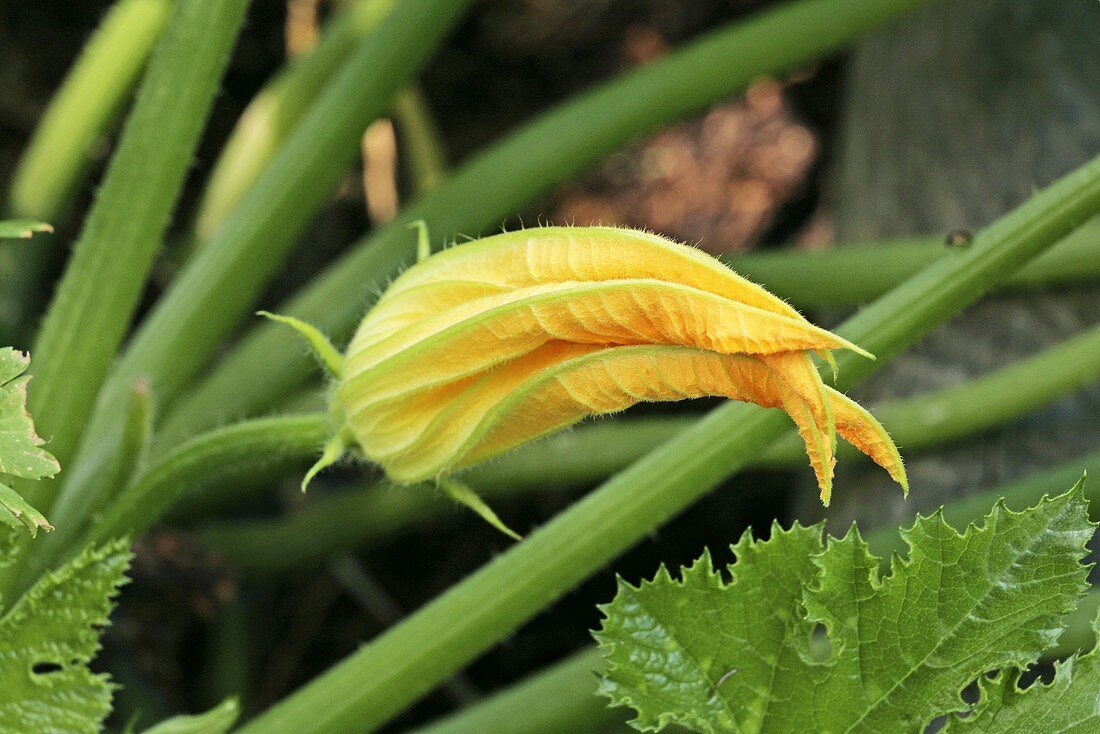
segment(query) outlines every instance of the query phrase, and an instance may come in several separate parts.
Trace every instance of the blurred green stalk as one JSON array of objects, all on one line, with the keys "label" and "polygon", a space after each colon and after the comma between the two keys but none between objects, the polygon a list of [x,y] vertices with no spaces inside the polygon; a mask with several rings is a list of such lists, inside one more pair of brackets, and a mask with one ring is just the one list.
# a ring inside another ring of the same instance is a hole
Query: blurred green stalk
[{"label": "blurred green stalk", "polygon": [[[872,300],[936,260],[945,256],[948,250],[943,236],[908,238],[889,243],[872,243],[836,246],[821,250],[775,249],[728,256],[723,259],[735,270],[802,308],[852,306]],[[1056,246],[1024,267],[1004,283],[1005,289],[1027,289],[1100,281],[1100,217],[1076,230]]]},{"label": "blurred green stalk", "polygon": [[293,60],[273,78],[247,106],[225,144],[208,178],[195,218],[194,233],[199,244],[209,241],[232,213],[292,132],[309,112],[331,80],[336,77],[358,45],[390,13],[394,0],[355,0],[346,4],[326,27],[316,47],[307,54]]},{"label": "blurred green stalk", "polygon": [[[171,12],[174,0],[118,0],[92,35],[41,118],[13,174],[7,206],[9,216],[42,220],[57,225],[68,213],[74,195],[118,119]],[[43,304],[48,290],[42,282],[43,270],[56,243],[45,239],[17,250],[12,243],[0,243],[0,344],[19,344],[27,338],[28,321]]]}]

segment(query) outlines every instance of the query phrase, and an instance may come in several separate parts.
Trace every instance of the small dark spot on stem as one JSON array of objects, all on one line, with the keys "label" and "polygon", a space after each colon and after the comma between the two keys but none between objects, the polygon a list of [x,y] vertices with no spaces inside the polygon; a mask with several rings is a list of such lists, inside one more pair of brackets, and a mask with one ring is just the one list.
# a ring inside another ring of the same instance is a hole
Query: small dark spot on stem
[{"label": "small dark spot on stem", "polygon": [[945,241],[946,245],[953,248],[963,248],[969,246],[973,240],[973,235],[970,230],[963,228],[957,228],[951,230],[947,235]]}]

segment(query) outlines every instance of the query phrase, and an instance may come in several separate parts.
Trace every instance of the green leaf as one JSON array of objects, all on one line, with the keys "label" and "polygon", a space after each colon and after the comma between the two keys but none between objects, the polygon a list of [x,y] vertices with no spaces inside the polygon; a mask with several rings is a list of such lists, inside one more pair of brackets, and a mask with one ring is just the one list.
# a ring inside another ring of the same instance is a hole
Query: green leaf
[{"label": "green leaf", "polygon": [[[1045,734],[1080,733],[1100,731],[1100,708],[1097,704],[1097,693],[1100,689],[1100,655],[1095,647],[1090,652],[1073,656],[1055,665],[1055,676],[1049,685],[1038,681],[1022,691],[1018,686],[1019,670],[1000,671],[995,678],[979,678],[981,698],[973,714],[965,718],[953,717],[944,731],[948,734],[954,732],[981,732],[985,734],[1016,734],[1020,732],[1041,732]],[[1094,632],[1100,633],[1100,616],[1093,623]]]},{"label": "green leaf", "polygon": [[53,232],[53,227],[45,223],[27,219],[10,220],[0,221],[0,239],[23,239],[32,237],[36,233],[46,232],[45,233]]},{"label": "green leaf", "polygon": [[45,574],[0,620],[0,692],[0,732],[63,732],[67,734],[92,734],[99,731],[103,720],[110,711],[113,686],[106,675],[93,673],[87,666],[99,649],[99,640],[113,605],[113,598],[124,583],[130,557],[128,540],[123,539],[87,549],[56,571]]},{"label": "green leaf", "polygon": [[[0,349],[0,474],[27,479],[36,479],[53,476],[60,468],[54,457],[41,448],[43,441],[35,432],[33,421],[26,409],[26,394],[29,377],[24,375],[30,363],[29,355],[9,347]],[[26,527],[33,538],[39,529],[54,530],[48,521],[17,492],[6,484],[0,481],[0,524],[18,528]],[[13,548],[7,561],[12,562],[17,551]],[[0,566],[7,565],[0,560]]]},{"label": "green leaf", "polygon": [[632,707],[638,714],[632,724],[642,731],[658,731],[672,722],[699,732],[921,732],[934,717],[968,709],[958,692],[991,669],[1023,669],[1054,643],[1062,630],[1061,616],[1072,609],[1085,589],[1088,568],[1080,562],[1092,530],[1080,488],[1016,514],[998,503],[981,528],[972,526],[963,535],[946,525],[939,513],[919,520],[902,534],[910,549],[906,559],[895,556],[885,575],[856,530],[821,547],[822,526],[773,530],[769,541],[755,541],[746,536],[733,548],[737,556],[727,583],[705,555],[676,581],[663,568],[652,581],[634,587],[621,582],[617,598],[604,608],[604,627],[595,634],[610,665],[599,690],[616,705]]},{"label": "green leaf", "polygon": [[228,698],[212,709],[202,714],[196,715],[181,715],[161,722],[143,732],[143,734],[226,734],[238,718],[240,711],[238,701],[234,698]]},{"label": "green leaf", "polygon": [[8,511],[0,513],[0,521],[14,528],[25,527],[29,532],[35,538],[39,529],[44,529],[48,532],[54,529],[44,516],[28,503],[15,491],[4,484],[0,484],[0,507]]},{"label": "green leaf", "polygon": [[35,479],[54,476],[60,468],[56,460],[47,452],[41,448],[44,442],[35,432],[33,422],[26,408],[26,389],[30,377],[24,374],[30,363],[29,355],[6,346],[0,349],[0,473],[22,478]]}]

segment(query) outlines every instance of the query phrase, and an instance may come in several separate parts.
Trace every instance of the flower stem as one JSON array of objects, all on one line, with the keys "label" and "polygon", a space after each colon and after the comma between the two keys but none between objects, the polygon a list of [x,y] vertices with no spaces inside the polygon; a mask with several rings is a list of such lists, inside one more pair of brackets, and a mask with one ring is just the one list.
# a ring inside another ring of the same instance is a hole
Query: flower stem
[{"label": "flower stem", "polygon": [[217,486],[220,482],[277,462],[297,466],[315,455],[333,430],[328,417],[322,413],[251,420],[214,430],[185,442],[140,473],[88,530],[75,523],[64,524],[43,543],[37,546],[35,555],[23,566],[19,587],[29,583],[67,553],[75,552],[91,543],[126,536],[136,537],[156,523],[184,496],[197,494]]}]

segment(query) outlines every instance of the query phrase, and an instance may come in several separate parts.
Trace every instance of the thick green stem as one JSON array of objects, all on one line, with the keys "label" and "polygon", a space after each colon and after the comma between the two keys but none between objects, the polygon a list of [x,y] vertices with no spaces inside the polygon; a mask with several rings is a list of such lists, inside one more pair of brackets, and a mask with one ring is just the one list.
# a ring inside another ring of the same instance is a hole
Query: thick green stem
[{"label": "thick green stem", "polygon": [[[946,254],[948,249],[942,236],[903,239],[887,244],[849,245],[814,251],[794,250],[769,250],[729,256],[725,261],[737,271],[798,306],[808,308],[857,305],[872,300]],[[1007,280],[1004,287],[1014,289],[1092,282],[1100,279],[1100,219],[1093,219]]]},{"label": "thick green stem", "polygon": [[87,543],[128,535],[136,536],[158,521],[184,493],[215,486],[220,480],[253,470],[258,466],[276,461],[297,463],[314,456],[333,430],[329,417],[321,413],[251,420],[225,427],[197,437],[167,454],[126,489],[104,515],[94,523],[86,538]]},{"label": "thick green stem", "polygon": [[[7,207],[12,216],[40,219],[55,224],[67,213],[74,191],[82,183],[104,140],[120,115],[170,14],[173,0],[117,0],[87,44],[42,117],[14,173]],[[0,339],[4,343],[20,343],[27,320],[43,304],[42,270],[56,242],[47,241],[32,248],[15,250],[11,243],[0,243],[0,332],[14,340]]]},{"label": "thick green stem", "polygon": [[[177,3],[170,23],[154,55],[119,144],[34,347],[35,359],[29,401],[41,433],[49,438],[51,451],[65,467],[91,412],[97,391],[125,334],[179,193],[220,79],[244,15],[246,0],[198,0]],[[27,487],[26,498],[44,511],[50,507],[57,483],[41,482]],[[117,407],[122,411],[133,378],[122,385]]]},{"label": "thick green stem", "polygon": [[[92,472],[104,456],[96,448],[107,443],[121,424],[121,398],[137,376],[149,381],[159,404],[166,404],[216,349],[222,337],[231,330],[275,271],[295,239],[347,169],[358,148],[356,143],[367,124],[388,108],[394,96],[428,59],[431,52],[471,0],[425,0],[398,6],[358,48],[342,71],[329,85],[254,186],[250,188],[233,215],[181,273],[139,329],[98,397],[94,419],[87,429],[75,464],[77,473]],[[81,488],[66,480],[63,492],[79,492]],[[68,522],[79,523],[82,518],[67,518]],[[277,355],[268,355],[267,360],[277,362]]]},{"label": "thick green stem", "polygon": [[[415,237],[407,231],[408,222],[426,220],[437,245],[460,234],[473,234],[496,226],[526,203],[636,137],[740,91],[759,76],[781,73],[838,49],[871,28],[922,2],[918,0],[801,0],[708,35],[673,54],[585,94],[544,115],[463,165],[448,180],[400,214],[392,224],[364,240],[316,279],[306,291],[276,310],[302,318],[339,337],[348,335],[363,313],[364,298],[415,257]],[[314,367],[285,333],[261,326],[222,362],[216,370],[171,413],[163,428],[167,440],[196,433],[230,416],[254,415],[314,374]]]},{"label": "thick green stem", "polygon": [[73,524],[59,526],[38,549],[22,571],[21,582],[28,583],[65,554],[74,552],[90,543],[129,535],[135,537],[160,520],[181,497],[205,490],[274,462],[297,465],[314,456],[334,430],[326,414],[305,414],[252,420],[221,428],[194,438],[168,453],[139,475],[80,539],[83,527]]},{"label": "thick green stem", "polygon": [[[553,722],[548,732],[582,731],[586,722],[611,715],[606,700],[596,695],[596,682],[593,674],[604,667],[602,656],[596,648],[588,648],[492,695],[484,701],[416,730],[414,734],[457,734],[461,732],[490,732],[494,734],[519,734],[526,731],[527,722]],[[1019,511],[1036,504],[1044,494],[1057,495],[1071,487],[1084,472],[1100,472],[1100,452],[1029,476],[1017,483],[977,494],[952,503],[943,508],[945,520],[954,528],[962,531],[969,523],[981,521],[1001,496],[1009,508]],[[1100,604],[1100,591],[1094,589],[1081,602],[1076,610],[1066,620],[1067,628],[1055,648],[1044,653],[1046,658],[1062,657],[1091,647],[1093,640],[1092,621]],[[904,551],[904,545],[895,527],[885,527],[868,534],[867,539],[875,555],[885,559],[895,550]],[[1100,483],[1085,482],[1086,495],[1096,512],[1100,512]],[[537,711],[532,717],[525,714],[528,710]]]},{"label": "thick green stem", "polygon": [[306,55],[296,59],[265,86],[244,111],[223,148],[208,178],[195,221],[195,235],[199,244],[210,240],[230,215],[290,134],[310,109],[329,81],[335,77],[355,48],[388,14],[393,5],[393,0],[356,0],[347,5],[326,27],[318,45]]},{"label": "thick green stem", "polygon": [[598,732],[616,723],[623,723],[628,718],[627,711],[609,708],[607,701],[596,695],[597,673],[604,668],[602,657],[596,649],[585,649],[457,713],[415,730],[416,734],[520,734],[561,734],[565,732]]},{"label": "thick green stem", "polygon": [[[785,429],[785,416],[740,404],[725,404],[600,487],[503,554],[243,728],[245,734],[325,734],[351,730],[372,731],[450,675],[722,481]],[[879,355],[879,365],[999,284],[1012,272],[1100,211],[1100,156],[1031,198],[1028,202],[979,233],[971,246],[930,266],[854,316],[837,332]],[[852,385],[874,368],[842,357],[842,387]]]}]

